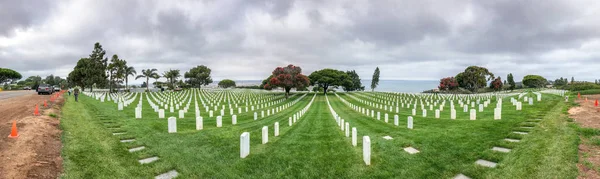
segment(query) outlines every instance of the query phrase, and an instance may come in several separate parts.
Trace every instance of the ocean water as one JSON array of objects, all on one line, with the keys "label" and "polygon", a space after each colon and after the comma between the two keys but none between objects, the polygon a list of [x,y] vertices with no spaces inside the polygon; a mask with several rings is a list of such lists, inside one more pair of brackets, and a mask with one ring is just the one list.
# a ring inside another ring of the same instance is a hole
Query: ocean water
[{"label": "ocean water", "polygon": [[[435,88],[439,85],[439,81],[433,81],[411,80],[380,80],[378,86],[374,91],[397,92],[404,92],[415,93],[422,92],[426,90],[430,90]],[[241,81],[236,81],[236,85],[241,86],[246,86],[257,85],[261,84],[262,80],[239,80]],[[362,85],[365,86],[365,91],[370,91],[371,80],[361,80]],[[217,85],[218,80],[212,83]],[[337,91],[342,91],[341,86]]]}]

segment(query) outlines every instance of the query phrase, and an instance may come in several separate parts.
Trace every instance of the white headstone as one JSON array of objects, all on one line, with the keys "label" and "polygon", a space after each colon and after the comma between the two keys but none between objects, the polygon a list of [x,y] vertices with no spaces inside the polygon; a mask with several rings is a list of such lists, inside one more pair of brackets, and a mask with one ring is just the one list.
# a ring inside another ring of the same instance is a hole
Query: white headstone
[{"label": "white headstone", "polygon": [[440,118],[440,111],[441,110],[437,109],[435,111],[435,118]]},{"label": "white headstone", "polygon": [[370,165],[371,159],[371,144],[369,136],[363,136],[363,159],[366,165]]},{"label": "white headstone", "polygon": [[123,104],[124,103],[120,102],[118,104],[118,109],[119,111],[123,110]]},{"label": "white headstone", "polygon": [[394,115],[394,125],[397,126],[399,125],[399,116],[398,115]]},{"label": "white headstone", "polygon": [[347,121],[345,124],[345,130],[346,128],[345,133],[346,137],[349,137],[350,133],[350,130],[348,130],[349,128],[349,124]]},{"label": "white headstone", "polygon": [[196,117],[196,130],[202,130],[203,128],[203,117],[199,116],[200,117]]},{"label": "white headstone", "polygon": [[250,134],[249,132],[245,132],[241,134],[240,139],[240,156],[241,158],[245,158],[249,155],[250,151]]},{"label": "white headstone", "polygon": [[384,120],[387,124],[388,122],[388,113],[385,113],[384,118]]},{"label": "white headstone", "polygon": [[454,120],[455,118],[456,120],[456,110],[452,108],[451,111],[451,117],[450,118]]},{"label": "white headstone", "polygon": [[168,120],[168,133],[176,133],[177,131],[176,118],[174,117],[169,117]]},{"label": "white headstone", "polygon": [[161,119],[165,118],[164,109],[160,109],[159,112],[159,118]]},{"label": "white headstone", "polygon": [[470,120],[476,120],[476,110],[475,109],[471,109],[470,112]]},{"label": "white headstone", "polygon": [[479,112],[483,112],[484,106],[483,104],[479,104]]},{"label": "white headstone", "polygon": [[209,117],[213,117],[214,115],[212,110],[210,110],[209,113]]},{"label": "white headstone", "polygon": [[258,120],[257,119],[258,115],[257,117],[257,112],[254,112],[254,120]]},{"label": "white headstone", "polygon": [[357,145],[357,131],[356,127],[353,127],[352,130],[352,145],[356,147]]},{"label": "white headstone", "polygon": [[266,126],[265,125],[262,129],[262,144],[264,144],[268,143],[268,127]]},{"label": "white headstone", "polygon": [[423,117],[427,117],[427,110],[425,109],[422,110],[422,115]]},{"label": "white headstone", "polygon": [[277,122],[275,122],[274,127],[274,136],[279,136],[279,123]]},{"label": "white headstone", "polygon": [[184,111],[183,110],[179,110],[179,117],[180,119],[184,118]]},{"label": "white headstone", "polygon": [[413,117],[412,116],[408,116],[407,127],[407,128],[412,129],[413,129]]},{"label": "white headstone", "polygon": [[500,120],[501,118],[501,108],[495,108],[494,111],[494,119],[496,120]]},{"label": "white headstone", "polygon": [[217,116],[216,119],[216,123],[217,127],[222,127],[222,116]]},{"label": "white headstone", "polygon": [[233,125],[237,124],[237,115],[232,115],[232,123]]}]

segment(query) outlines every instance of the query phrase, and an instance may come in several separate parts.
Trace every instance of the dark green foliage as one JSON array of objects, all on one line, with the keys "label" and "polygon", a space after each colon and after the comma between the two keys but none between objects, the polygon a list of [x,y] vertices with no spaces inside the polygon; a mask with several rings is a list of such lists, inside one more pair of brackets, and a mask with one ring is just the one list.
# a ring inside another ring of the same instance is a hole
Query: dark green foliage
[{"label": "dark green foliage", "polygon": [[545,86],[547,84],[547,80],[541,76],[537,75],[526,75],[523,79],[522,84],[530,88],[541,88]]},{"label": "dark green foliage", "polygon": [[507,76],[509,86],[510,85],[509,89],[512,91],[513,90],[517,87],[516,86],[513,75],[514,74],[510,73]]},{"label": "dark green foliage", "polygon": [[174,89],[178,78],[181,77],[180,70],[174,70],[170,69],[170,70],[163,73],[163,77],[167,78],[168,82],[167,86],[168,84],[169,89]]},{"label": "dark green foliage", "polygon": [[213,82],[213,81],[211,77],[211,69],[206,66],[202,65],[200,65],[193,68],[189,71],[184,74],[184,78],[187,78],[186,83],[190,84],[193,87],[200,88]]},{"label": "dark green foliage", "polygon": [[218,84],[219,87],[224,88],[236,87],[236,85],[235,81],[228,79],[223,79],[225,80],[221,80]]},{"label": "dark green foliage", "polygon": [[21,74],[11,69],[5,68],[0,68],[0,84],[5,83],[6,83],[18,80],[22,78]]},{"label": "dark green foliage", "polygon": [[372,92],[377,87],[379,83],[380,71],[378,67],[376,67],[376,68],[373,75],[371,85]]},{"label": "dark green foliage", "polygon": [[95,43],[94,49],[88,58],[82,58],[79,60],[71,73],[69,73],[68,78],[69,83],[79,86],[84,90],[87,87],[89,87],[91,92],[94,85],[101,87],[106,86],[107,74],[105,73],[108,65],[108,59],[104,57],[106,52],[102,49],[102,47],[99,43]]},{"label": "dark green foliage", "polygon": [[[479,88],[481,88],[485,87],[487,83],[486,82],[494,79],[494,74],[490,72],[487,68],[475,66],[470,66],[466,68],[464,72],[457,74],[455,78],[459,84],[459,88],[460,87],[471,90],[473,92],[477,92]],[[510,80],[509,78],[509,82],[510,84]]]},{"label": "dark green foliage", "polygon": [[350,71],[346,71],[346,72],[351,79],[352,80],[352,84],[348,84],[344,86],[342,86],[344,91],[364,91],[365,87],[363,86],[362,85],[361,80],[359,76],[354,70]]},{"label": "dark green foliage", "polygon": [[331,69],[321,69],[323,70],[316,71],[312,73],[308,77],[310,80],[311,85],[318,85],[318,86],[323,88],[324,93],[327,93],[328,88],[331,87],[336,88],[340,86],[344,86],[344,85],[348,86],[352,84],[352,80],[348,75],[348,74],[342,71]]}]

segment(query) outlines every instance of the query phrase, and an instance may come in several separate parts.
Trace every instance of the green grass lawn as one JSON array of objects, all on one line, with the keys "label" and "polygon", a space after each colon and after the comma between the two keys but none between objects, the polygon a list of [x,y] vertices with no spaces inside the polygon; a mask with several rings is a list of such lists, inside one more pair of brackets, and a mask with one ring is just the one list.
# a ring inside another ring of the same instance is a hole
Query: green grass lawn
[{"label": "green grass lawn", "polygon": [[[63,153],[65,169],[64,178],[149,178],[171,170],[176,170],[181,178],[451,178],[461,173],[472,178],[575,178],[577,174],[577,134],[565,114],[568,103],[564,103],[562,97],[544,94],[543,101],[530,106],[523,102],[523,111],[516,111],[508,98],[504,98],[502,120],[493,120],[493,101],[484,113],[477,113],[478,120],[471,121],[456,102],[457,120],[449,120],[450,113],[449,104],[445,107],[440,119],[434,119],[434,111],[428,111],[428,118],[422,118],[420,109],[414,117],[414,130],[406,129],[406,119],[411,113],[410,109],[402,108],[399,113],[399,126],[393,125],[393,113],[389,113],[390,121],[377,120],[351,109],[340,98],[354,104],[370,109],[374,108],[359,102],[354,98],[366,100],[379,94],[365,93],[339,94],[340,99],[333,94],[327,96],[333,109],[353,127],[358,128],[358,146],[354,147],[337,125],[329,110],[325,96],[319,93],[305,115],[292,126],[288,126],[288,118],[309,104],[313,94],[308,94],[297,103],[279,113],[254,121],[252,112],[238,115],[238,125],[231,125],[231,117],[224,116],[222,128],[216,128],[215,118],[208,118],[204,112],[204,129],[196,132],[192,106],[185,119],[177,119],[178,133],[167,134],[167,119],[159,119],[146,100],[143,104],[143,119],[134,119],[135,102],[121,111],[117,111],[117,105],[111,102],[102,103],[83,94],[79,102],[70,97],[62,110],[61,126],[63,130]],[[251,154],[245,159],[239,158],[240,136],[244,132],[250,132]],[[370,136],[372,151],[371,166],[366,166],[362,159],[362,136]],[[496,168],[487,168],[473,164],[479,158],[499,163]],[[261,145],[261,129],[264,125],[269,127],[269,143]],[[159,160],[149,164],[139,164],[137,160],[157,155]],[[513,149],[508,153],[498,153],[490,149],[495,146]],[[419,149],[420,153],[411,155],[402,149],[409,146]],[[273,136],[273,125],[277,121],[280,125],[280,137]],[[270,108],[282,105],[299,98],[303,94],[298,94]],[[146,146],[144,150],[132,153],[126,150],[138,146]],[[118,140],[136,138],[134,143],[122,143]],[[506,142],[505,138],[522,139],[517,143]],[[527,135],[514,134],[513,131],[526,131]],[[393,140],[384,140],[382,136],[392,136]],[[127,132],[123,135],[113,135],[112,132]],[[165,116],[177,116],[174,112]],[[521,128],[532,125],[531,129]]]}]

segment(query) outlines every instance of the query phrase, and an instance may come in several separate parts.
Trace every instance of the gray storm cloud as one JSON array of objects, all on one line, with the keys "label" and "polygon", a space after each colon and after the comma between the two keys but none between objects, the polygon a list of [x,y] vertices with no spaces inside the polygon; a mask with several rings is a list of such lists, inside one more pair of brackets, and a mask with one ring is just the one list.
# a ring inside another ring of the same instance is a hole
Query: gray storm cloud
[{"label": "gray storm cloud", "polygon": [[382,79],[409,79],[434,80],[455,74],[470,65],[480,65],[503,77],[512,72],[517,80],[528,74],[540,74],[549,79],[574,76],[579,80],[599,80],[600,74],[593,73],[600,68],[600,24],[596,22],[600,14],[600,5],[592,0],[508,1],[426,1],[368,1],[364,0],[300,1],[267,0],[179,1],[120,1],[116,0],[98,1],[0,1],[0,66],[14,69],[26,76],[36,75],[45,76],[51,74],[65,77],[80,58],[88,56],[95,42],[101,42],[108,55],[117,54],[137,69],[156,68],[161,72],[170,69],[187,70],[197,65],[206,65],[213,69],[213,79],[218,80],[225,78],[243,80],[264,78],[277,66],[292,64],[301,66],[306,74],[322,68],[355,69],[363,79],[369,79],[375,67],[380,66]]}]

